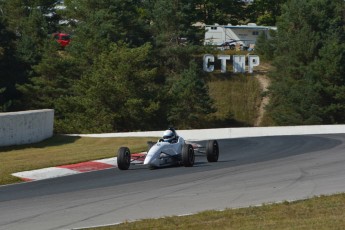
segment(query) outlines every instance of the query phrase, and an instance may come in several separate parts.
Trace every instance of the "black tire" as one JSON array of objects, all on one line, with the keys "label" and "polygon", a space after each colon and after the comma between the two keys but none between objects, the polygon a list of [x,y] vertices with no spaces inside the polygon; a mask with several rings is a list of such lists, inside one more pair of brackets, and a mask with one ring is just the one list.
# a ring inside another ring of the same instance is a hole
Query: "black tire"
[{"label": "black tire", "polygon": [[194,164],[195,159],[194,150],[191,144],[185,144],[182,149],[182,164],[186,167],[192,167]]},{"label": "black tire", "polygon": [[117,160],[117,165],[120,170],[128,170],[130,165],[131,160],[131,156],[129,148],[125,147],[120,147],[118,151]]},{"label": "black tire", "polygon": [[206,149],[206,153],[208,162],[217,162],[219,157],[219,149],[218,142],[215,140],[209,140],[207,143]]}]

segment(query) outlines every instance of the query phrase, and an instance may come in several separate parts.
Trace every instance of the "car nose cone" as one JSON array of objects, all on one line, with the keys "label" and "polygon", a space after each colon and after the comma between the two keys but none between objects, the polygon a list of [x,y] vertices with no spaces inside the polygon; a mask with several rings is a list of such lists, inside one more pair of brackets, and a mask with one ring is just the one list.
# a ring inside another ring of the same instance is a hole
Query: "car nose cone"
[{"label": "car nose cone", "polygon": [[146,165],[150,164],[150,163],[152,159],[152,155],[150,155],[148,154],[145,159],[143,164]]}]

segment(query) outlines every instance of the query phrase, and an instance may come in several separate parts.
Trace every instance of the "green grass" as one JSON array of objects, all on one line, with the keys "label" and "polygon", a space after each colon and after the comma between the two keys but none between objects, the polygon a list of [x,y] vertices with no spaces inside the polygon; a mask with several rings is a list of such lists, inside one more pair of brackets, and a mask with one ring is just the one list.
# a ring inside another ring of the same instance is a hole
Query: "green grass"
[{"label": "green grass", "polygon": [[121,146],[128,146],[132,152],[142,151],[147,149],[147,141],[156,141],[158,138],[100,138],[78,137],[57,135],[40,143],[35,144],[6,147],[0,147],[0,185],[20,182],[20,179],[11,175],[12,173],[49,167],[69,164],[105,158],[114,157],[117,153],[117,149]]},{"label": "green grass", "polygon": [[265,205],[258,207],[253,207],[237,209],[230,209],[223,211],[206,211],[195,215],[179,217],[171,217],[156,219],[148,219],[130,223],[124,223],[119,225],[97,228],[88,228],[94,230],[120,230],[153,229],[166,230],[171,229],[206,230],[211,229],[224,230],[222,229],[250,230],[265,229],[263,230],[292,229],[308,229],[312,230],[319,229],[345,229],[345,194],[338,194],[338,195],[318,197],[306,200],[293,202],[285,202],[278,204]]},{"label": "green grass", "polygon": [[258,115],[258,110],[261,100],[261,91],[259,83],[256,78],[250,75],[234,74],[221,74],[219,73],[212,76],[208,82],[209,91],[210,97],[214,100],[217,111],[212,119],[216,121],[216,127],[234,126],[254,126],[254,124]]}]

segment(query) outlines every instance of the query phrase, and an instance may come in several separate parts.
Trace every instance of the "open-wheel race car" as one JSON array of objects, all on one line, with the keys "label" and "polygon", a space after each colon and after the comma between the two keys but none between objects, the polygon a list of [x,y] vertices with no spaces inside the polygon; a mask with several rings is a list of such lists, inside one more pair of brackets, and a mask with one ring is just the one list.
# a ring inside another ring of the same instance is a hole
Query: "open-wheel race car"
[{"label": "open-wheel race car", "polygon": [[117,165],[120,170],[125,170],[129,169],[130,165],[133,164],[147,165],[151,169],[172,166],[176,166],[193,167],[195,160],[195,154],[198,153],[205,155],[207,158],[208,162],[217,162],[219,157],[219,148],[217,140],[210,140],[206,141],[206,145],[202,145],[185,141],[182,137],[177,135],[175,129],[170,128],[164,132],[163,138],[158,140],[156,143],[148,142],[149,146],[149,151],[138,154],[131,154],[129,147],[120,147],[118,151],[117,160]]}]

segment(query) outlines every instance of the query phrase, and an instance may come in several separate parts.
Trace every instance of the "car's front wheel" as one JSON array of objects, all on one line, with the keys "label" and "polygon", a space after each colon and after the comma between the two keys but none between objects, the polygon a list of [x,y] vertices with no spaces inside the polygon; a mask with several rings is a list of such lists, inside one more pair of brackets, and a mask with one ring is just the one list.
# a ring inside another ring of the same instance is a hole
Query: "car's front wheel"
[{"label": "car's front wheel", "polygon": [[194,150],[191,144],[185,144],[182,149],[182,164],[186,167],[192,167],[194,164],[195,159]]}]

